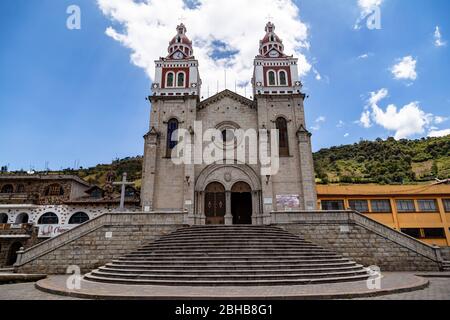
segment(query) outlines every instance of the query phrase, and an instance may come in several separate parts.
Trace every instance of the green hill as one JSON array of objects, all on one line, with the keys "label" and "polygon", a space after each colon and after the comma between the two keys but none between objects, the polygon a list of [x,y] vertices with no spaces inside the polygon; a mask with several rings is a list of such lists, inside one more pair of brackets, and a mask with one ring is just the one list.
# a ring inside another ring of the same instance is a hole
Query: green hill
[{"label": "green hill", "polygon": [[[332,183],[369,183],[392,184],[414,184],[433,180],[437,178],[443,179],[450,178],[450,135],[442,138],[432,138],[416,140],[396,140],[392,138],[386,140],[378,139],[374,141],[361,141],[352,145],[346,145],[323,149],[313,154],[316,173],[316,181],[323,184]],[[49,172],[49,174],[76,174],[91,184],[104,185],[107,174],[112,169],[116,174],[116,181],[120,180],[122,173],[127,172],[129,180],[134,181],[139,189],[141,184],[142,156],[114,160],[112,164],[100,164],[90,168],[70,169]]]},{"label": "green hill", "polygon": [[347,145],[323,149],[314,154],[314,160],[317,182],[322,183],[366,183],[399,184],[419,183],[437,178],[443,179],[450,178],[450,135],[442,138],[425,138],[418,140],[396,140],[392,138],[386,140],[378,139],[374,141],[361,141],[352,145]]}]

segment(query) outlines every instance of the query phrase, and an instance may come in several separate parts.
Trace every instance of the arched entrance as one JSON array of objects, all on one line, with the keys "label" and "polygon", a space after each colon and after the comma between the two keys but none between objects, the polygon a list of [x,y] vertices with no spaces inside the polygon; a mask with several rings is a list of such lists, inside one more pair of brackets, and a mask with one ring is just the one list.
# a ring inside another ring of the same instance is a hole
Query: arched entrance
[{"label": "arched entrance", "polygon": [[226,204],[225,191],[225,187],[221,184],[217,182],[213,182],[208,185],[205,190],[205,218],[206,216],[205,224],[225,224]]},{"label": "arched entrance", "polygon": [[17,251],[19,251],[22,246],[23,245],[19,242],[16,242],[12,244],[9,250],[7,259],[6,264],[6,266],[11,266],[16,262],[17,258]]},{"label": "arched entrance", "polygon": [[251,187],[247,183],[243,182],[238,182],[233,185],[231,192],[231,210],[233,218],[233,224],[252,224],[252,198]]}]

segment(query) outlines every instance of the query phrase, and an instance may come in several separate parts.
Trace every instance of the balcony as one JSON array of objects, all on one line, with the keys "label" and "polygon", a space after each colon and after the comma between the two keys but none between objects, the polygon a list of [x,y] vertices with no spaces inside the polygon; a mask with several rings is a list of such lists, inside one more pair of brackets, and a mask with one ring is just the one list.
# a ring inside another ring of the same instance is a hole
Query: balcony
[{"label": "balcony", "polygon": [[38,200],[39,197],[36,195],[24,193],[0,193],[0,204],[37,204]]}]

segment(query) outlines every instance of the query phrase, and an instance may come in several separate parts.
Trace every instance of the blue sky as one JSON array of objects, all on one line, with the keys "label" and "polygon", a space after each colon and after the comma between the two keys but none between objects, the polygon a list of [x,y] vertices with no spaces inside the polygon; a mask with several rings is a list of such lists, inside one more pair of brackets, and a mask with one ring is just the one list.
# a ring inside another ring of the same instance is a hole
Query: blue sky
[{"label": "blue sky", "polygon": [[[149,93],[151,81],[145,69],[130,57],[134,50],[104,32],[110,25],[124,33],[123,21],[114,20],[92,0],[17,0],[0,2],[0,121],[0,165],[9,165],[11,169],[43,169],[47,161],[51,169],[73,167],[75,162],[84,167],[110,162],[113,158],[138,155],[143,153],[143,135],[147,132],[150,107],[145,98]],[[411,122],[412,127],[419,125],[410,110],[418,112],[428,122],[421,125],[423,130],[406,130],[408,138],[418,138],[450,128],[450,72],[449,45],[436,46],[435,30],[438,25],[442,43],[450,39],[450,22],[446,14],[450,11],[450,2],[446,0],[384,0],[381,5],[381,30],[369,30],[362,21],[360,30],[353,29],[361,11],[356,0],[303,0],[292,3],[299,8],[299,18],[308,28],[306,39],[310,49],[301,49],[312,69],[303,77],[304,91],[309,95],[305,107],[308,126],[313,133],[313,149],[356,142],[362,139],[385,138],[396,134]],[[415,62],[415,77],[410,75],[409,79],[396,79],[391,68],[405,57],[411,57]],[[76,3],[81,9],[81,30],[66,29],[66,7]],[[384,88],[388,93],[371,103],[367,102],[371,92],[379,92]],[[364,111],[370,114],[370,127],[357,122]],[[257,31],[260,37],[246,39],[257,44],[264,34],[263,25]],[[219,56],[226,46],[219,39],[215,39]],[[386,112],[390,103],[397,107],[396,112]],[[289,36],[280,32],[279,36],[287,41]],[[229,52],[234,53],[236,48],[230,43]],[[171,31],[179,22],[175,16]],[[217,26],[213,24],[208,27],[213,31]],[[399,112],[406,105],[405,113]],[[160,52],[165,55],[165,46]]]}]

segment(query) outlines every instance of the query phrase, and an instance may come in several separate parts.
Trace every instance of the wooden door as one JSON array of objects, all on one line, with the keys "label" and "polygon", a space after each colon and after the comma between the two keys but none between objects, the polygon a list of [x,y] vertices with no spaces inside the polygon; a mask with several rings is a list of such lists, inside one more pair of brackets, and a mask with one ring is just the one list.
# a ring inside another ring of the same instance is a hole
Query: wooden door
[{"label": "wooden door", "polygon": [[205,208],[206,224],[224,224],[225,222],[226,205],[225,192],[225,188],[219,183],[212,183],[206,188],[205,199]]}]

